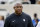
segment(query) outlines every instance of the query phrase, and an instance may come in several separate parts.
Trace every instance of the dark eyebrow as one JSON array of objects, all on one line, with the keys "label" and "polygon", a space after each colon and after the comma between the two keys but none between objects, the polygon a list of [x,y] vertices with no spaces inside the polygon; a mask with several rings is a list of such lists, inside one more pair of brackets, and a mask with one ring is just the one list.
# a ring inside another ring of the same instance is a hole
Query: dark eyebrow
[{"label": "dark eyebrow", "polygon": [[18,7],[23,7],[21,6],[15,6]]}]

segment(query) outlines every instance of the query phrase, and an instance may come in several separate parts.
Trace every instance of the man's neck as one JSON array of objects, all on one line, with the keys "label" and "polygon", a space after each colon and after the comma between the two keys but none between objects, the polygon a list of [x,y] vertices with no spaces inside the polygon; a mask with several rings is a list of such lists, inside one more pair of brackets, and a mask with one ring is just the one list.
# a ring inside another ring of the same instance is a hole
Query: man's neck
[{"label": "man's neck", "polygon": [[21,15],[23,13],[18,14],[20,13],[14,13],[17,15]]}]

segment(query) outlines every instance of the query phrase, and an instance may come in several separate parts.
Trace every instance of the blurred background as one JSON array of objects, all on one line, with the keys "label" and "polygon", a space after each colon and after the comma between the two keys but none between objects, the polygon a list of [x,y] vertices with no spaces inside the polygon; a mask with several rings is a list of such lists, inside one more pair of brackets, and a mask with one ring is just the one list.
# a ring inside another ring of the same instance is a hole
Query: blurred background
[{"label": "blurred background", "polygon": [[[36,12],[37,16],[37,17],[40,21],[40,0],[0,0],[0,16],[4,16],[4,19],[6,19],[6,17],[7,17],[13,13],[14,13],[14,8],[13,8],[16,3],[22,3],[23,7],[23,12],[30,15],[33,21],[34,18],[35,20],[34,15]],[[33,24],[35,23],[34,21]]]},{"label": "blurred background", "polygon": [[[22,3],[23,7],[23,12],[27,13],[28,14],[32,17],[33,20],[34,18],[33,19],[34,15],[33,17],[34,13],[37,13],[39,15],[37,16],[40,20],[40,0],[5,0],[0,0],[0,15],[4,15],[5,17],[5,18],[14,12],[13,6],[17,3]],[[32,4],[31,1],[33,1],[33,2]],[[34,1],[36,2],[35,4]],[[38,2],[39,2],[39,3],[38,4]]]},{"label": "blurred background", "polygon": [[40,4],[40,0],[0,0],[0,4],[9,4],[7,3],[12,4],[15,2],[21,2],[23,4]]}]

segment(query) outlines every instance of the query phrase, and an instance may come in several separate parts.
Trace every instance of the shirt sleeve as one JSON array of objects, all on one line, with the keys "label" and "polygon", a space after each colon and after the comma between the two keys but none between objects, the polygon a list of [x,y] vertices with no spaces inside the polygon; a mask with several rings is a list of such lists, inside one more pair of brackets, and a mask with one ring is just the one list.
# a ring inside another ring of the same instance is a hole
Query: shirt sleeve
[{"label": "shirt sleeve", "polygon": [[32,23],[31,17],[29,15],[28,20],[28,27],[34,27]]},{"label": "shirt sleeve", "polygon": [[39,24],[35,27],[40,27],[40,22],[37,23]]},{"label": "shirt sleeve", "polygon": [[9,19],[8,18],[5,20],[4,27],[9,27],[10,23],[9,25]]}]

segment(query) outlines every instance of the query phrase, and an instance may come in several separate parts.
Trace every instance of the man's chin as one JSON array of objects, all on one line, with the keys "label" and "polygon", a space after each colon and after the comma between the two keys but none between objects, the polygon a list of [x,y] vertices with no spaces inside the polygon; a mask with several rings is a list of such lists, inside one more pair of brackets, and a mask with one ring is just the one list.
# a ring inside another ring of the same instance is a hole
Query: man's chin
[{"label": "man's chin", "polygon": [[18,14],[21,14],[23,12],[18,12]]},{"label": "man's chin", "polygon": [[18,12],[20,14],[23,12]]}]

